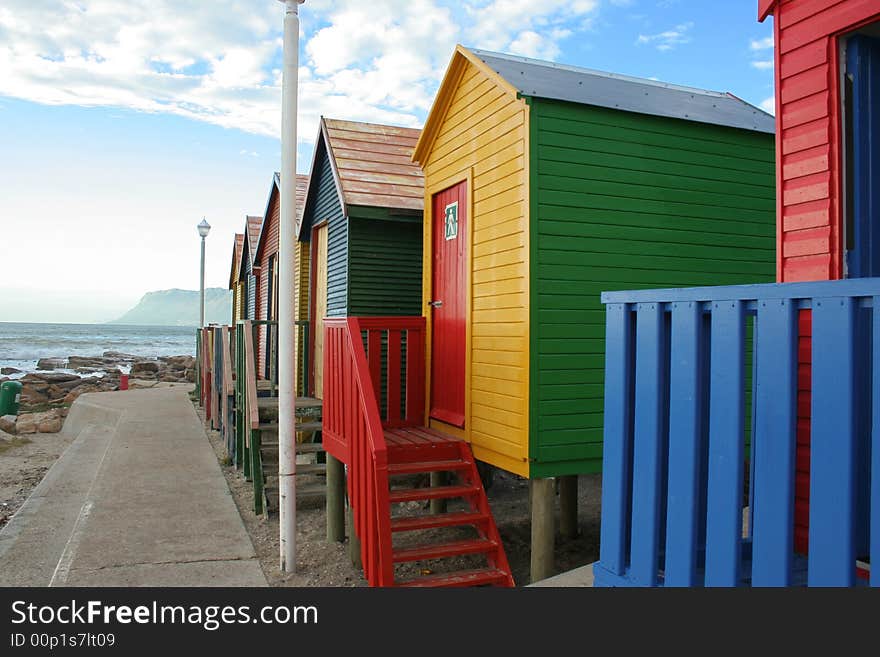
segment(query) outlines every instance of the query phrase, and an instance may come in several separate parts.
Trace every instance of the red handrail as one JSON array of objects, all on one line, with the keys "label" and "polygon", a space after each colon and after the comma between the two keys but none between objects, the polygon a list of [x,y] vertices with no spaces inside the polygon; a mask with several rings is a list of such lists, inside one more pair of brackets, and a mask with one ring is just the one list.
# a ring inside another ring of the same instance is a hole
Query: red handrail
[{"label": "red handrail", "polygon": [[[328,452],[348,465],[348,488],[356,532],[361,541],[361,554],[365,577],[372,586],[393,586],[387,452],[384,436],[384,427],[421,423],[424,412],[424,318],[329,318],[325,320],[324,370],[325,374],[323,433],[324,447]],[[400,417],[400,364],[404,331],[406,335],[406,415]],[[383,333],[387,338],[386,383],[387,387],[385,418],[381,416],[377,399],[381,399],[382,347]],[[366,330],[369,356],[364,351],[362,334]]]}]

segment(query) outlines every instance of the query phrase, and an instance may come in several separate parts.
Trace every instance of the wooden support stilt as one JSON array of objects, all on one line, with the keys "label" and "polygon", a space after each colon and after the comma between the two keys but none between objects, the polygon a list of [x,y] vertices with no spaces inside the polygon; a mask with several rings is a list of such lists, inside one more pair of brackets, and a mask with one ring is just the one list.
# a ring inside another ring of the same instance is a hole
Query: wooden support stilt
[{"label": "wooden support stilt", "polygon": [[560,513],[560,534],[565,539],[573,539],[577,537],[578,533],[578,479],[577,475],[560,476],[559,483]]},{"label": "wooden support stilt", "polygon": [[532,583],[548,578],[554,574],[554,544],[555,524],[554,520],[555,504],[555,478],[550,478],[530,479],[531,515],[531,552],[530,579]]},{"label": "wooden support stilt", "polygon": [[360,570],[362,569],[361,552],[361,541],[357,536],[354,527],[354,519],[353,510],[349,504],[347,518],[348,547],[349,557],[353,566]]},{"label": "wooden support stilt", "polygon": [[328,541],[343,542],[345,538],[345,475],[343,463],[328,453],[326,461],[326,535]]}]

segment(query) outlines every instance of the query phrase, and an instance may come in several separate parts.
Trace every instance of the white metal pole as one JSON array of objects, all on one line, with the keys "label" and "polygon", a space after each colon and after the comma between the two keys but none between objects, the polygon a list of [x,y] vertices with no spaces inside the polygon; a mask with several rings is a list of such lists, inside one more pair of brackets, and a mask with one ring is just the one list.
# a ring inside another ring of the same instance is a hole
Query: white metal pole
[{"label": "white metal pole", "polygon": [[279,249],[279,285],[278,366],[279,398],[279,504],[280,536],[280,568],[282,572],[296,572],[296,509],[295,398],[295,373],[296,367],[294,347],[295,335],[294,296],[295,256],[297,117],[299,28],[298,7],[305,0],[279,0],[285,3],[283,50],[282,122],[282,147]]},{"label": "white metal pole", "polygon": [[200,279],[200,314],[199,327],[202,328],[205,326],[205,240],[205,236],[201,236],[201,256]]}]

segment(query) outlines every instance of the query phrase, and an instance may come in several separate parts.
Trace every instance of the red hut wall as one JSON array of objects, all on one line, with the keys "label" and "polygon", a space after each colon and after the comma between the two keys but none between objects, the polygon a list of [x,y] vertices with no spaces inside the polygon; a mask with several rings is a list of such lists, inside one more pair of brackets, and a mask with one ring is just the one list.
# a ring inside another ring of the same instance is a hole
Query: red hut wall
[{"label": "red hut wall", "polygon": [[[842,275],[842,131],[840,106],[838,37],[869,23],[880,20],[880,4],[875,0],[759,0],[760,19],[772,13],[774,17],[777,132],[777,279],[781,282],[840,279]],[[806,552],[808,520],[810,419],[811,315],[805,310],[800,317],[798,419],[798,467],[795,535],[797,549]]]}]

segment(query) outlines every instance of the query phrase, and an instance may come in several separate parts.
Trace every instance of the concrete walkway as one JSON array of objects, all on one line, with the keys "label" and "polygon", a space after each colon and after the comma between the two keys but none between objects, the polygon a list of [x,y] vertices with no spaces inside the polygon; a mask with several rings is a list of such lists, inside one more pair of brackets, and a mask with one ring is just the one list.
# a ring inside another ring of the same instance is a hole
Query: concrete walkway
[{"label": "concrete walkway", "polygon": [[267,583],[210,444],[184,388],[167,388],[82,395],[73,405],[63,430],[78,436],[0,534],[0,586],[263,586]]}]

